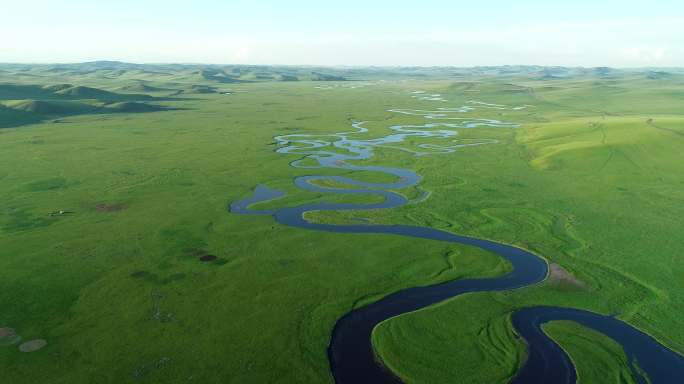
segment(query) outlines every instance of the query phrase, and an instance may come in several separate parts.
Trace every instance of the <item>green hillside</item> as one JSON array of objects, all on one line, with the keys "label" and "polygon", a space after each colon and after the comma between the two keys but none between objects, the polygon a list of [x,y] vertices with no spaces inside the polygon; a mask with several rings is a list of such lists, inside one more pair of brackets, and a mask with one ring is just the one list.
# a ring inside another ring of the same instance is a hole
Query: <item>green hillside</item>
[{"label": "green hillside", "polygon": [[144,103],[136,102],[117,102],[105,106],[105,109],[113,112],[132,113],[152,112],[157,111],[165,110],[166,108],[156,105]]},{"label": "green hillside", "polygon": [[55,101],[33,100],[21,100],[19,101],[6,102],[6,106],[16,110],[33,113],[41,115],[67,115],[94,112],[97,108],[91,105],[72,101]]}]

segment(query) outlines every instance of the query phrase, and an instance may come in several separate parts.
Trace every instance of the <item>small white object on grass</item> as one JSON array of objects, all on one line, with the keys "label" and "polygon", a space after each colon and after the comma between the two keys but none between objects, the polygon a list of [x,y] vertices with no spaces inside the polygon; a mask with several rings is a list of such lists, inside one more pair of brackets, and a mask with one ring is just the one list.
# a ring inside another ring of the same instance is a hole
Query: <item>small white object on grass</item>
[{"label": "small white object on grass", "polygon": [[34,339],[36,340],[31,340],[23,343],[19,346],[19,350],[22,352],[33,352],[41,349],[47,345],[47,341],[43,339]]}]

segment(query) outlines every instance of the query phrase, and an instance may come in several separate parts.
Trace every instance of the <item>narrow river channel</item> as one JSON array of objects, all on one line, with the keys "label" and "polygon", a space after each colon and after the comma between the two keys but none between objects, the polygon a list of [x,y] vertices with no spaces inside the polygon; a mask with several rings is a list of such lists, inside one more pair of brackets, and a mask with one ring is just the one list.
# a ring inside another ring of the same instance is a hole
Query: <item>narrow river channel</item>
[{"label": "narrow river channel", "polygon": [[[378,166],[363,166],[356,163],[373,157],[375,148],[393,148],[419,156],[452,153],[462,148],[498,143],[493,139],[466,140],[457,138],[459,130],[483,127],[516,128],[518,124],[489,119],[477,119],[460,116],[477,108],[471,105],[458,108],[439,108],[432,110],[393,109],[389,112],[420,117],[430,121],[420,125],[396,125],[389,127],[391,133],[381,138],[362,139],[369,133],[363,122],[353,123],[350,131],[327,135],[294,134],[275,137],[278,153],[299,155],[301,159],[291,162],[293,167],[313,169],[327,168],[357,171],[380,172],[395,176],[397,181],[388,183],[371,183],[340,176],[304,176],[295,178],[294,183],[304,190],[336,194],[381,195],[385,200],[375,204],[318,203],[267,210],[251,210],[251,205],[283,196],[282,192],[260,185],[256,187],[253,196],[230,204],[231,213],[272,215],[279,224],[311,230],[346,233],[364,233],[389,234],[469,245],[481,248],[496,254],[510,262],[513,270],[505,275],[493,278],[455,280],[430,286],[410,288],[393,293],[375,302],[349,312],[337,321],[332,332],[328,353],[332,375],[337,383],[400,383],[400,379],[376,361],[371,341],[372,330],[381,322],[396,316],[415,311],[468,292],[511,290],[537,284],[548,277],[548,264],[544,259],[520,248],[492,241],[464,236],[428,227],[401,225],[375,225],[371,224],[337,225],[312,223],[304,218],[305,212],[383,209],[399,207],[410,202],[404,196],[392,191],[418,185],[422,177],[411,170]],[[528,344],[528,358],[511,382],[516,383],[576,383],[576,371],[568,355],[540,329],[544,323],[557,320],[570,320],[605,334],[621,345],[633,366],[633,374],[639,383],[667,383],[684,382],[684,357],[665,347],[646,334],[615,318],[572,308],[538,306],[519,310],[513,313],[512,320],[515,330]],[[401,145],[407,140],[416,138],[443,139],[446,145],[423,144],[411,149]],[[319,184],[327,181],[345,185],[345,188],[324,187]],[[511,107],[515,111],[525,107]],[[487,107],[495,104],[480,103]],[[497,104],[497,109],[507,108]]]}]

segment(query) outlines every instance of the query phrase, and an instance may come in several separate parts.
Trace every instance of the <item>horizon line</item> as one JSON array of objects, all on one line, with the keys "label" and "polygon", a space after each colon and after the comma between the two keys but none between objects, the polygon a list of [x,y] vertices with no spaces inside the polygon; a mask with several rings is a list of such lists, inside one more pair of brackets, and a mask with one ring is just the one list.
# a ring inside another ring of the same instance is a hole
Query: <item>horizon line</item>
[{"label": "horizon line", "polygon": [[268,64],[262,63],[257,64],[239,63],[195,62],[139,62],[104,59],[97,59],[99,60],[40,62],[0,61],[0,65],[77,65],[82,64],[105,63],[127,64],[134,65],[159,65],[216,66],[231,66],[298,67],[342,68],[382,68],[391,69],[414,68],[422,68],[426,69],[437,68],[469,69],[478,68],[523,67],[558,68],[589,69],[603,68],[623,70],[652,69],[684,69],[684,65],[680,66],[620,66],[598,65],[589,66],[577,65],[558,65],[530,64],[505,64],[493,65],[487,64],[466,66],[450,65],[387,65],[365,64],[278,64],[272,63]]}]

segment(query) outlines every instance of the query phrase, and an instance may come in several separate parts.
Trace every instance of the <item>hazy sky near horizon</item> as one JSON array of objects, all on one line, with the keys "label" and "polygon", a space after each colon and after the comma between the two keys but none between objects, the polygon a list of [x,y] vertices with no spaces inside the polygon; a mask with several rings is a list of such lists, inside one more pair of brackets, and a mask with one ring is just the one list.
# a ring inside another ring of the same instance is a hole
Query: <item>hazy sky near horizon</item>
[{"label": "hazy sky near horizon", "polygon": [[552,5],[550,1],[467,1],[361,1],[357,0],[335,1],[227,1],[121,0],[106,3],[89,0],[35,0],[2,4],[0,30],[0,62],[74,62],[98,60],[117,60],[133,62],[172,62],[195,63],[428,66],[461,66],[522,64],[631,67],[646,66],[684,66],[684,1],[595,1],[578,0]]}]

